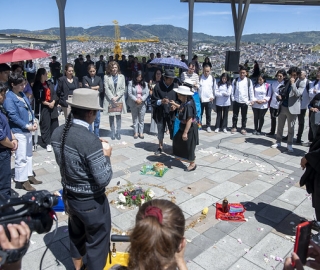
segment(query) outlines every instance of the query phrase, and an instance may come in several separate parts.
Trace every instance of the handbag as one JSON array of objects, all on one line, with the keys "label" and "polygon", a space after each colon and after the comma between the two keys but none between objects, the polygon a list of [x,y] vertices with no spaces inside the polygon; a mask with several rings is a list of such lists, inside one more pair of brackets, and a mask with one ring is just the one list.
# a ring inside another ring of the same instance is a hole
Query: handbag
[{"label": "handbag", "polygon": [[121,102],[114,102],[116,103],[111,102],[108,107],[108,113],[121,112],[122,112],[123,107],[123,103]]}]

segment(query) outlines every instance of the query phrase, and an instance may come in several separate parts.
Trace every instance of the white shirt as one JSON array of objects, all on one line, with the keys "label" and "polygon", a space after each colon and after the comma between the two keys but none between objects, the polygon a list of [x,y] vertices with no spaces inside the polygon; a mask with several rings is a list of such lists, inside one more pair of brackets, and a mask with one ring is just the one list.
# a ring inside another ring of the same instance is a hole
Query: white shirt
[{"label": "white shirt", "polygon": [[191,74],[190,74],[187,72],[183,72],[181,75],[181,80],[183,83],[186,79],[190,79],[194,84],[195,82],[195,86],[193,87],[195,91],[197,91],[199,86],[199,76],[198,74],[194,72]]},{"label": "white shirt", "polygon": [[[240,103],[244,103],[246,104],[250,102],[248,101],[254,101],[253,84],[251,80],[245,77],[245,78],[241,80],[240,77],[236,80],[236,84],[235,81],[235,79],[232,83],[232,87],[234,87],[234,85],[236,85],[235,88],[232,93],[232,100],[237,102]],[[249,90],[248,88],[248,79],[250,82]],[[248,95],[249,93],[249,97]]]},{"label": "white shirt", "polygon": [[[307,86],[306,86],[302,94],[301,105],[301,109],[307,109],[310,102],[309,93],[307,90]],[[307,78],[303,79],[305,80],[300,80],[302,81],[300,82],[305,81],[306,85],[307,83]],[[310,81],[309,84],[310,86]],[[310,88],[309,89],[310,91]]]},{"label": "white shirt", "polygon": [[213,78],[210,74],[207,78],[203,75],[201,75],[200,81],[199,93],[199,97],[200,95],[201,102],[210,102],[210,98],[214,99],[214,94],[216,86],[215,78]]},{"label": "white shirt", "polygon": [[268,85],[267,87],[266,83],[264,83],[261,85],[259,84],[255,85],[254,90],[254,95],[256,100],[265,100],[267,101],[261,104],[255,103],[251,106],[254,108],[261,109],[267,109],[268,107],[268,101],[269,101],[271,97],[271,93],[270,89],[268,92],[268,86],[271,87]]},{"label": "white shirt", "polygon": [[315,80],[314,82],[310,82],[309,94],[310,100],[314,98],[313,97],[317,94],[320,93],[320,79],[315,85]]},{"label": "white shirt", "polygon": [[216,89],[215,93],[216,105],[219,106],[230,106],[231,104],[230,95],[231,97],[232,91],[232,85],[228,85],[230,86],[228,88],[226,83],[221,85]]},{"label": "white shirt", "polygon": [[270,106],[271,108],[278,109],[279,107],[279,103],[276,98],[279,93],[279,86],[284,84],[284,79],[283,81],[279,83],[280,82],[276,81],[269,86],[271,95],[271,99]]}]

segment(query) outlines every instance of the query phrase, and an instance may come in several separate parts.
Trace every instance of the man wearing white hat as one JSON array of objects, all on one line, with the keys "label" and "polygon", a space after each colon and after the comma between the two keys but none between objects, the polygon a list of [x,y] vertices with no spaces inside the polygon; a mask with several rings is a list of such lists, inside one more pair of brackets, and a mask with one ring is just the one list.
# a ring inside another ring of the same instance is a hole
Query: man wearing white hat
[{"label": "man wearing white hat", "polygon": [[66,123],[55,130],[52,136],[52,144],[56,160],[60,168],[61,177],[61,181],[63,188],[63,198],[66,212],[69,214],[68,224],[68,228],[70,239],[70,252],[76,270],[82,267],[82,258],[86,253],[87,259],[87,269],[103,269],[105,265],[109,247],[111,224],[111,218],[108,200],[105,194],[105,188],[109,183],[112,177],[112,170],[110,161],[111,149],[105,140],[103,143],[99,138],[89,131],[89,127],[94,121],[98,110],[103,110],[99,104],[99,93],[86,88],[74,89],[72,101],[66,101],[71,107],[71,112],[68,116]]}]

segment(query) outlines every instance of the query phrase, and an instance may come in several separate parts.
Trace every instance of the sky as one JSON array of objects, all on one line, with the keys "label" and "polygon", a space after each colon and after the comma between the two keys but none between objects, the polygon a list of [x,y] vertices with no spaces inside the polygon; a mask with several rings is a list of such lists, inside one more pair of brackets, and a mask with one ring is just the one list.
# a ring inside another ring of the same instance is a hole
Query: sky
[{"label": "sky", "polygon": [[[119,25],[134,24],[150,25],[157,24],[169,24],[188,29],[188,3],[182,3],[178,0],[67,0],[65,11],[65,16],[66,26],[89,28],[90,27],[100,25],[112,25],[112,20],[117,20]],[[319,17],[320,11],[320,6],[292,6],[266,5],[268,4],[256,5],[250,5],[244,29],[242,34],[271,33],[289,33],[299,31],[320,31]],[[15,29],[40,30],[59,26],[59,18],[56,0],[13,0],[7,1],[1,0],[1,11],[8,10],[8,12],[2,12],[0,29]],[[234,31],[230,4],[204,3],[194,3],[194,32],[199,32],[215,36],[234,36]]]}]

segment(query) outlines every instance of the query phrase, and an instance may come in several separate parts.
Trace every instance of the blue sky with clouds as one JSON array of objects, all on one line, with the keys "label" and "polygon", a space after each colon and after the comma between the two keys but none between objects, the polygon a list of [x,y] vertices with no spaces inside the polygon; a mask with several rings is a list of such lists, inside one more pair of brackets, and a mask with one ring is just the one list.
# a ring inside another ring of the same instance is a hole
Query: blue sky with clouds
[{"label": "blue sky with clouds", "polygon": [[[112,20],[117,19],[120,25],[131,24],[141,24],[145,25],[160,24],[169,24],[187,29],[188,27],[188,4],[179,2],[181,0],[137,0],[67,0],[65,12],[66,26],[82,27],[86,28],[98,25],[112,25]],[[288,33],[298,31],[320,31],[319,17],[320,11],[320,6],[315,7],[297,6],[278,6],[277,5],[250,5],[246,23],[243,34],[266,33]],[[9,1],[1,1],[1,9],[2,9],[0,29],[18,29],[37,30],[60,26],[59,25],[58,9],[55,0],[11,0]],[[212,35],[225,36],[234,36],[231,9],[231,4],[195,3],[194,10],[194,32],[201,32]]]}]

